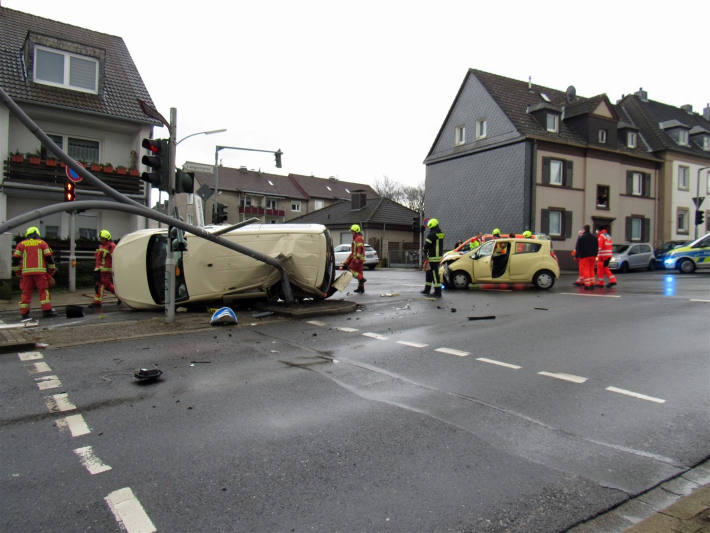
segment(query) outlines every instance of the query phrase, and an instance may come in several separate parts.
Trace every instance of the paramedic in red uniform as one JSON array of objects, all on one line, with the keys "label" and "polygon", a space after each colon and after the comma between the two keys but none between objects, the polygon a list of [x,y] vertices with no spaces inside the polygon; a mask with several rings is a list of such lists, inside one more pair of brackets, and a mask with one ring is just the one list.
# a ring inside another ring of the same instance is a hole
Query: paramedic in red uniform
[{"label": "paramedic in red uniform", "polygon": [[89,307],[99,310],[102,306],[104,293],[106,289],[115,294],[115,289],[113,284],[112,265],[112,255],[115,249],[116,245],[111,239],[111,234],[108,230],[104,229],[100,231],[100,244],[95,253],[95,294],[93,303]]},{"label": "paramedic in red uniform", "polygon": [[13,270],[16,275],[21,276],[20,287],[21,291],[20,312],[23,319],[29,318],[33,292],[36,288],[39,294],[41,309],[44,317],[51,317],[56,316],[50,300],[48,275],[52,276],[57,272],[52,251],[48,244],[40,238],[39,228],[32,226],[25,231],[25,239],[19,242],[12,255]]},{"label": "paramedic in red uniform", "polygon": [[615,277],[608,266],[612,256],[612,238],[607,232],[606,228],[602,228],[599,232],[597,238],[598,242],[597,263],[597,287],[604,287],[604,277],[606,276],[609,281],[606,287],[614,287],[617,283]]},{"label": "paramedic in red uniform", "polygon": [[352,242],[350,254],[343,264],[343,269],[348,269],[352,274],[354,278],[358,280],[358,287],[353,291],[356,293],[364,293],[364,284],[366,280],[363,276],[363,271],[365,256],[364,240],[362,235],[360,226],[354,223],[350,228],[352,235]]}]

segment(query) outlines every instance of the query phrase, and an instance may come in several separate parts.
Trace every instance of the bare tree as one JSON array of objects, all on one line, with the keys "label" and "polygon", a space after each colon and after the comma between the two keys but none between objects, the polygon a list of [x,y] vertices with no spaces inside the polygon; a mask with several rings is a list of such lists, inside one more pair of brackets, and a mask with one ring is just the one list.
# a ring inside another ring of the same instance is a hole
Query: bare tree
[{"label": "bare tree", "polygon": [[423,183],[416,186],[403,186],[401,189],[402,196],[401,203],[412,210],[422,213],[424,209],[425,193],[425,186]]},{"label": "bare tree", "polygon": [[376,180],[375,184],[373,188],[377,193],[379,197],[388,199],[399,203],[402,198],[402,186],[396,182],[392,181],[385,175],[382,180]]}]

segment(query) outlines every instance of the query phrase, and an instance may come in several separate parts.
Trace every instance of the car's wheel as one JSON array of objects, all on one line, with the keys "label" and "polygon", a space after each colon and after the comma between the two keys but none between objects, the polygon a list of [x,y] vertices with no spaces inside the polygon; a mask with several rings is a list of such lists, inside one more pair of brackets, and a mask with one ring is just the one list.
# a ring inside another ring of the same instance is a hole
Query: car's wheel
[{"label": "car's wheel", "polygon": [[536,288],[545,290],[550,289],[554,285],[555,281],[555,277],[554,273],[548,270],[541,270],[536,273],[533,278],[533,283]]},{"label": "car's wheel", "polygon": [[459,271],[450,272],[450,278],[453,288],[458,289],[466,289],[470,283],[471,279],[467,272]]},{"label": "car's wheel", "polygon": [[651,259],[646,270],[651,271],[655,270],[655,260]]},{"label": "car's wheel", "polygon": [[692,260],[688,259],[682,259],[678,264],[678,270],[682,273],[693,273],[695,270],[695,264]]},{"label": "car's wheel", "polygon": [[368,269],[371,270],[375,270],[377,265],[378,264],[370,264],[372,265],[368,265]]},{"label": "car's wheel", "polygon": [[620,266],[620,272],[623,273],[628,273],[629,271],[629,267],[628,263],[624,261]]}]

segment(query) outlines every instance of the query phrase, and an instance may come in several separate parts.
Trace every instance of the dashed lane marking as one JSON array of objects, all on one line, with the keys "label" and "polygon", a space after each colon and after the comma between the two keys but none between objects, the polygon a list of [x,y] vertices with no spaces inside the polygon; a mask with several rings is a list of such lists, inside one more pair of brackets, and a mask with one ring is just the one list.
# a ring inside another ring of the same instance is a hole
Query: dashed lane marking
[{"label": "dashed lane marking", "polygon": [[691,302],[709,303],[710,303],[710,300],[706,299],[690,299]]},{"label": "dashed lane marking", "polygon": [[469,352],[443,347],[439,347],[441,348],[436,348],[435,351],[442,353],[453,355],[460,357],[465,357],[471,354]]},{"label": "dashed lane marking", "polygon": [[321,327],[325,327],[326,325],[324,322],[315,320],[310,320],[312,321],[307,321],[307,323],[313,325]]},{"label": "dashed lane marking", "polygon": [[61,387],[61,382],[57,375],[49,375],[35,378],[37,385],[40,390],[44,390]]},{"label": "dashed lane marking", "polygon": [[79,458],[83,466],[93,475],[113,469],[104,463],[95,455],[91,446],[74,449],[74,452]]},{"label": "dashed lane marking", "polygon": [[476,359],[476,360],[487,363],[504,367],[517,370],[522,368],[521,366],[513,364],[503,362],[495,360],[482,357],[480,357]]},{"label": "dashed lane marking", "polygon": [[383,341],[388,339],[384,336],[377,333],[371,332],[365,332],[361,335],[378,340],[382,340]]},{"label": "dashed lane marking", "polygon": [[18,353],[18,356],[21,361],[28,361],[32,360],[43,359],[43,355],[41,352],[37,351],[33,351],[31,352],[22,352]]},{"label": "dashed lane marking", "polygon": [[40,361],[41,362],[36,362],[31,365],[27,367],[30,374],[35,374],[42,373],[51,372],[52,370],[46,362]]},{"label": "dashed lane marking", "polygon": [[418,343],[417,342],[405,341],[400,340],[396,342],[399,344],[415,348],[424,348],[428,346],[428,344]]},{"label": "dashed lane marking", "polygon": [[639,399],[645,400],[657,403],[665,403],[667,400],[646,395],[623,389],[617,388],[618,387],[608,386],[606,390],[617,393],[633,397]]},{"label": "dashed lane marking", "polygon": [[75,415],[71,415],[56,421],[56,425],[60,430],[68,428],[73,438],[91,433],[91,431],[81,414],[77,414]]},{"label": "dashed lane marking", "polygon": [[621,298],[621,296],[619,295],[600,294],[588,293],[575,293],[564,292],[559,294],[572,295],[578,296],[593,297],[614,298]]},{"label": "dashed lane marking", "polygon": [[357,332],[360,331],[356,328],[346,327],[336,327],[336,330],[348,333],[355,332]]},{"label": "dashed lane marking", "polygon": [[128,533],[150,533],[158,531],[129,486],[110,493],[105,499],[109,507],[120,526]]},{"label": "dashed lane marking", "polygon": [[555,373],[542,371],[537,374],[550,377],[561,380],[577,383],[582,383],[586,382],[589,378],[563,373]]},{"label": "dashed lane marking", "polygon": [[68,399],[68,393],[62,393],[54,395],[45,397],[45,402],[50,412],[62,412],[75,410],[76,406]]}]

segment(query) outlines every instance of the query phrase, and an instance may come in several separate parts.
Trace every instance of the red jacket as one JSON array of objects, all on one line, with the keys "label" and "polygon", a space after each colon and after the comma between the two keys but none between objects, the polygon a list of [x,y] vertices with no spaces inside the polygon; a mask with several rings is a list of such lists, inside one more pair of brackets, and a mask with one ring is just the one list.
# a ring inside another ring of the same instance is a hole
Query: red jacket
[{"label": "red jacket", "polygon": [[49,271],[52,275],[56,269],[52,250],[46,242],[41,239],[28,238],[18,243],[12,257],[13,265],[13,272],[18,275],[26,275],[45,274]]},{"label": "red jacket", "polygon": [[364,240],[362,234],[358,233],[353,234],[353,239],[351,247],[351,252],[345,262],[348,268],[355,270],[361,270],[364,264],[365,257]]},{"label": "red jacket", "polygon": [[102,272],[112,272],[112,255],[116,245],[113,241],[108,240],[100,243],[99,247],[95,252],[95,270],[98,270]]},{"label": "red jacket", "polygon": [[598,249],[597,253],[597,257],[605,259],[612,257],[612,239],[610,235],[605,230],[601,230],[598,235],[597,239]]}]

